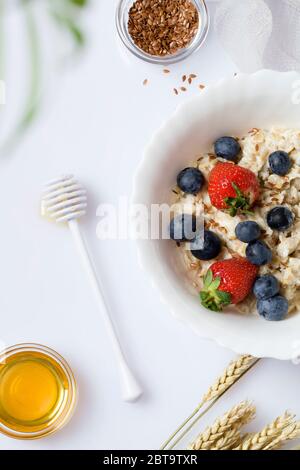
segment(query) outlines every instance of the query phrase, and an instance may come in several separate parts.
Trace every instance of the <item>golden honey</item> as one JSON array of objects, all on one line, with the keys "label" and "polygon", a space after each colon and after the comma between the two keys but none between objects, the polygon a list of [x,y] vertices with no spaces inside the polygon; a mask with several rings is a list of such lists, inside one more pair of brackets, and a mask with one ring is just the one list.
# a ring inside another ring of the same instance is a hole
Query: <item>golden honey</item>
[{"label": "golden honey", "polygon": [[40,437],[56,430],[64,423],[74,405],[76,386],[72,373],[62,358],[49,348],[37,345],[21,345],[9,349],[0,355],[0,430],[13,437],[32,438]]}]

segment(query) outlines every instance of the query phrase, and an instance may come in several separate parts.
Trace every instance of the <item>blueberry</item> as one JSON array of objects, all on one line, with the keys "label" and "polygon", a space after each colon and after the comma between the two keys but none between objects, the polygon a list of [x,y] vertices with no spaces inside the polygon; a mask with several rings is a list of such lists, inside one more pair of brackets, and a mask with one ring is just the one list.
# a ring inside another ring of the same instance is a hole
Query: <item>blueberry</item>
[{"label": "blueberry", "polygon": [[252,221],[244,221],[246,222],[241,222],[237,225],[235,229],[235,233],[238,239],[243,242],[248,243],[252,241],[256,240],[260,237],[261,233],[261,230],[259,226],[256,222]]},{"label": "blueberry", "polygon": [[292,164],[290,159],[289,154],[283,151],[274,151],[269,157],[269,165],[273,173],[274,173],[280,176],[284,176],[288,173],[290,169]]},{"label": "blueberry", "polygon": [[191,243],[191,252],[193,256],[200,260],[210,260],[218,256],[221,250],[221,242],[218,236],[212,231],[204,230],[204,237],[203,232],[199,232]]},{"label": "blueberry", "polygon": [[267,320],[272,321],[278,321],[282,320],[287,316],[288,310],[288,302],[286,298],[280,295],[275,296],[268,299],[259,300],[257,303],[257,307],[259,314]]},{"label": "blueberry", "polygon": [[272,253],[270,249],[263,241],[257,240],[256,241],[250,242],[247,247],[246,250],[246,256],[248,260],[249,261],[253,264],[259,266],[264,265],[270,262],[272,258]]},{"label": "blueberry", "polygon": [[232,137],[225,136],[218,139],[214,144],[214,150],[216,155],[221,158],[231,161],[236,162],[241,149],[240,145],[237,140]]},{"label": "blueberry", "polygon": [[169,228],[170,238],[178,242],[182,241],[186,241],[194,239],[196,233],[197,227],[197,220],[194,215],[186,214],[182,214],[177,216],[171,220]]},{"label": "blueberry", "polygon": [[288,208],[281,206],[277,206],[270,210],[267,215],[267,223],[270,228],[274,230],[283,231],[287,230],[293,223],[294,219],[294,217],[292,213]]},{"label": "blueberry", "polygon": [[258,277],[254,284],[253,291],[254,294],[258,300],[264,300],[273,297],[279,293],[280,286],[278,281],[277,278],[272,275],[267,274],[260,277]]},{"label": "blueberry", "polygon": [[184,192],[190,194],[196,194],[202,189],[204,182],[204,177],[202,173],[199,169],[193,167],[189,167],[184,169],[178,174],[177,179],[177,184],[180,189]]}]

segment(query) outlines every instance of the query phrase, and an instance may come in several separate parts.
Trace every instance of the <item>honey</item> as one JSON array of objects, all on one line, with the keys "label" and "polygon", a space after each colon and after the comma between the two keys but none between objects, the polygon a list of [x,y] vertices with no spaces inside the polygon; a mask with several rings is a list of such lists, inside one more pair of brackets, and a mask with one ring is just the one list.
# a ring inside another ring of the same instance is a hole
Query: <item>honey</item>
[{"label": "honey", "polygon": [[30,438],[39,437],[45,433],[53,432],[57,424],[64,421],[71,405],[75,402],[74,382],[70,381],[70,375],[68,370],[54,354],[48,354],[53,351],[43,347],[22,348],[9,354],[0,354],[0,431],[7,433],[11,432],[20,433],[23,437],[30,436]]}]

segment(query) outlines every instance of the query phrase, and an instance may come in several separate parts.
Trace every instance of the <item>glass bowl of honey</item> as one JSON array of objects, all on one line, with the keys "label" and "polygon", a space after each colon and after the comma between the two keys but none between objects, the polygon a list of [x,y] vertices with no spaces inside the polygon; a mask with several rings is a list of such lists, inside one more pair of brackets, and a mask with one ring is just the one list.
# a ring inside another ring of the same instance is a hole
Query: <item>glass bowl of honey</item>
[{"label": "glass bowl of honey", "polygon": [[75,409],[77,396],[77,386],[72,370],[66,361],[55,351],[45,346],[30,343],[11,346],[0,353],[0,432],[10,437],[18,439],[35,439],[47,436],[59,430],[69,421]]}]

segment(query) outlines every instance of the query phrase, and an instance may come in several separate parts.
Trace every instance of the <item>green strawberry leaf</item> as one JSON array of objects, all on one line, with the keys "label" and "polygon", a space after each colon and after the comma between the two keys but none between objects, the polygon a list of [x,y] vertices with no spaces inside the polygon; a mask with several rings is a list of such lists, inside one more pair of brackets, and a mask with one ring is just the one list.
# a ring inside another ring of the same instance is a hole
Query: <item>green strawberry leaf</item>
[{"label": "green strawberry leaf", "polygon": [[217,312],[221,311],[223,307],[231,303],[231,297],[230,293],[218,290],[221,283],[221,277],[213,278],[213,274],[211,269],[209,269],[206,274],[204,278],[204,285],[203,290],[199,293],[201,302],[204,307],[213,311]]},{"label": "green strawberry leaf", "polygon": [[246,196],[234,182],[232,182],[232,186],[236,194],[236,197],[227,197],[223,199],[226,204],[229,214],[234,217],[238,212],[240,212],[244,214],[248,214],[250,213],[249,209],[251,208],[249,197]]},{"label": "green strawberry leaf", "polygon": [[231,295],[227,292],[221,291],[219,290],[216,292],[218,297],[221,301],[223,306],[229,305],[231,302]]},{"label": "green strawberry leaf", "polygon": [[209,288],[209,287],[213,280],[213,274],[211,270],[209,269],[206,274],[204,278],[204,286],[205,288]]},{"label": "green strawberry leaf", "polygon": [[236,193],[237,197],[242,197],[244,196],[242,192],[238,186],[233,182],[232,181],[232,186],[234,189]]},{"label": "green strawberry leaf", "polygon": [[211,310],[215,312],[220,312],[221,310],[222,309],[215,304],[213,304],[210,306],[210,310]]},{"label": "green strawberry leaf", "polygon": [[212,290],[217,290],[220,285],[221,281],[221,278],[220,277],[216,277],[212,282],[209,287],[211,291]]}]

